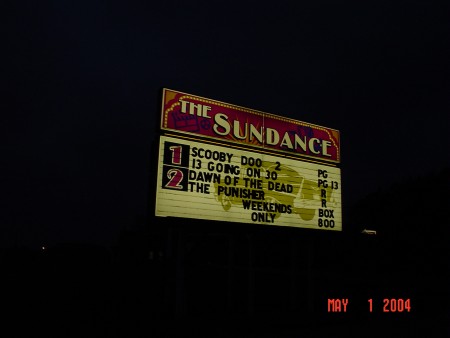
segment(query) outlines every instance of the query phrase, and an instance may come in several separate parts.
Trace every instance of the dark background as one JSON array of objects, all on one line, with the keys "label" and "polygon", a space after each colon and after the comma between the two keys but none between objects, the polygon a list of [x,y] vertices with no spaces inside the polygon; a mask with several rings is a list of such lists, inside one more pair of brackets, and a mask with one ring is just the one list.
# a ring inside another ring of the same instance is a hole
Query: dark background
[{"label": "dark background", "polygon": [[[198,322],[187,320],[191,329],[200,327],[206,314],[218,313],[229,321],[216,325],[212,335],[255,335],[264,316],[286,318],[283,327],[293,335],[308,328],[308,334],[321,336],[320,327],[355,327],[355,335],[382,333],[367,329],[366,297],[412,298],[415,311],[391,332],[401,336],[421,332],[427,336],[448,334],[448,295],[449,157],[449,54],[448,5],[444,2],[396,1],[223,2],[65,1],[6,1],[0,6],[4,17],[1,60],[2,88],[0,230],[1,263],[5,272],[5,307],[19,323],[15,330],[25,329],[30,321],[38,330],[51,332],[57,336],[132,336],[173,333],[174,318],[196,317]],[[344,231],[339,234],[314,233],[300,229],[261,229],[248,226],[197,221],[163,220],[154,218],[156,147],[163,86],[164,87],[341,130]],[[334,296],[361,303],[361,310],[347,316],[330,317],[323,305]],[[394,316],[380,316],[384,328],[402,321]],[[247,319],[248,331],[232,330],[239,317]],[[377,237],[364,236],[360,233],[364,228],[377,230]]]}]

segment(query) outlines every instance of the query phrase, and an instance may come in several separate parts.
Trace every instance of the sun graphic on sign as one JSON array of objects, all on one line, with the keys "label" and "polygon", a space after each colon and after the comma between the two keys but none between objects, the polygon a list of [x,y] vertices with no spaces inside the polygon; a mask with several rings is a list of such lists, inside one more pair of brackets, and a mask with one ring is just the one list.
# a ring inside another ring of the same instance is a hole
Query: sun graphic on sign
[{"label": "sun graphic on sign", "polygon": [[231,133],[229,134],[229,138],[233,140],[233,141],[240,142],[244,141],[248,144],[253,145],[260,145],[260,143],[256,137],[255,137],[250,140],[248,136],[249,132],[249,126],[254,126],[255,129],[261,131],[260,135],[262,136],[263,134],[262,125],[259,123],[255,125],[251,124],[251,122],[247,119],[245,123],[244,124],[243,122],[244,128],[240,122],[239,125],[239,130],[237,134],[238,135],[243,135],[246,137],[244,139],[235,137],[236,133],[237,132]]}]

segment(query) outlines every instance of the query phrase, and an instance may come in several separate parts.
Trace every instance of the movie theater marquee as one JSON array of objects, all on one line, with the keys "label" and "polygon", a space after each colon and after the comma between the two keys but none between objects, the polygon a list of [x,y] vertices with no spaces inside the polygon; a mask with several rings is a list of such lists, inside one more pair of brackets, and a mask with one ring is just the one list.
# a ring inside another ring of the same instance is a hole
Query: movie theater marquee
[{"label": "movie theater marquee", "polygon": [[340,170],[337,166],[340,160],[339,131],[261,112],[164,88],[163,94],[161,128],[166,134],[160,137],[157,185],[156,216],[165,216],[245,223],[254,223],[338,231],[342,231],[341,198],[341,179]]}]

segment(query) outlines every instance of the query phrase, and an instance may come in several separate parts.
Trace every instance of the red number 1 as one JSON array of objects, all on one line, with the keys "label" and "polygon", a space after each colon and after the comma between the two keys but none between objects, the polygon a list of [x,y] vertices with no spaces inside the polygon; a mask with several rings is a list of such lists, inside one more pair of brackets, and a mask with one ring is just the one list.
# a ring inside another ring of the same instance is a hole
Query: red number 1
[{"label": "red number 1", "polygon": [[181,165],[181,161],[182,151],[181,153],[182,147],[180,146],[172,146],[168,148],[172,151],[172,164],[174,164]]}]

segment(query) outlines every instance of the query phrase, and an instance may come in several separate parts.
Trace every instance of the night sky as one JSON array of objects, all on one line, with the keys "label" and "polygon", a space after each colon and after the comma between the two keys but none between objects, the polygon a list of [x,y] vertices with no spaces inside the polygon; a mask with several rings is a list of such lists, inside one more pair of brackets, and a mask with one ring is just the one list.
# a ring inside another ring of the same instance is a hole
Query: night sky
[{"label": "night sky", "polygon": [[8,1],[1,6],[5,16],[2,43],[2,113],[0,247],[37,247],[69,242],[109,245],[116,243],[121,232],[139,227],[148,218],[155,191],[150,189],[155,178],[152,164],[158,132],[161,96],[164,87],[340,130],[341,138],[344,231],[352,225],[346,223],[346,212],[368,195],[409,179],[437,173],[449,167],[449,52],[448,7],[444,2],[420,1],[396,2],[378,1],[329,1],[248,2],[116,1]]},{"label": "night sky", "polygon": [[[448,1],[162,1],[118,0],[28,1],[2,0],[0,136],[0,266],[2,322],[0,337],[98,337],[352,337],[441,337],[449,334],[449,281],[450,131],[450,38]],[[155,217],[157,152],[163,87],[341,131],[342,232],[188,219]],[[384,299],[398,304],[405,299],[411,300],[412,311],[381,312]],[[327,299],[350,299],[349,313],[329,313]],[[360,234],[363,228],[378,230],[376,237]],[[374,299],[374,312],[368,313],[368,299]]]}]

